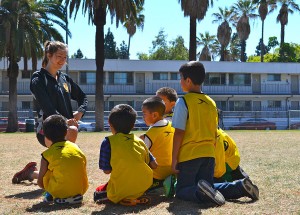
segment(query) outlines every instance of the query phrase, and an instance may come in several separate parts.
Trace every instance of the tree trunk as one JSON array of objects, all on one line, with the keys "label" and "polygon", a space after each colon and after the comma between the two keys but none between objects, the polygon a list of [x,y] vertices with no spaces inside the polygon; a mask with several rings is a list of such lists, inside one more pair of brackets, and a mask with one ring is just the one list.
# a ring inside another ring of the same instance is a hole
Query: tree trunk
[{"label": "tree trunk", "polygon": [[261,48],[260,46],[261,50],[261,62],[264,62],[264,53],[265,55],[264,51],[265,53],[264,40],[264,20],[262,20],[262,37]]},{"label": "tree trunk", "polygon": [[196,60],[196,18],[191,16],[190,16],[190,37],[189,56],[189,60],[192,61]]},{"label": "tree trunk", "polygon": [[283,24],[281,24],[281,35],[280,50],[279,51],[280,57],[282,60],[284,56],[283,55],[283,51],[284,41],[285,29],[285,25]]},{"label": "tree trunk", "polygon": [[95,131],[100,131],[104,130],[104,95],[103,86],[104,80],[103,82],[104,76],[104,59],[105,61],[104,52],[104,26],[106,23],[106,16],[105,7],[104,10],[101,6],[95,10],[95,24],[96,28],[95,45],[96,51],[95,49],[96,57],[96,82],[95,103],[95,123],[96,121]]},{"label": "tree trunk", "polygon": [[245,56],[246,42],[247,41],[243,40],[241,42],[241,62],[246,62]]},{"label": "tree trunk", "polygon": [[6,132],[15,132],[19,130],[18,125],[17,105],[17,80],[19,69],[17,62],[13,61],[10,61],[10,64],[8,69],[9,85],[9,106],[8,121],[8,125],[6,129]]},{"label": "tree trunk", "polygon": [[225,59],[225,49],[224,45],[221,45],[221,56],[220,61],[224,61]]},{"label": "tree trunk", "polygon": [[131,55],[129,54],[130,48],[131,36],[129,34],[128,44],[128,48],[127,53],[128,51],[128,57]]}]

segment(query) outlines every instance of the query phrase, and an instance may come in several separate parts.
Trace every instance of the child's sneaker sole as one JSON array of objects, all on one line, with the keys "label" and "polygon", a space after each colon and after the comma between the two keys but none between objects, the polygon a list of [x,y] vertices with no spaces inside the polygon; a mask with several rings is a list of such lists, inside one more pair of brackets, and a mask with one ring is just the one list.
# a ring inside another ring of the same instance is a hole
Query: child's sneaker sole
[{"label": "child's sneaker sole", "polygon": [[76,195],[76,196],[68,198],[55,198],[54,201],[55,204],[63,205],[74,204],[78,204],[82,203],[83,197],[82,195]]},{"label": "child's sneaker sole", "polygon": [[138,204],[148,204],[152,201],[151,200],[149,197],[145,196],[142,196],[136,199],[124,199],[120,201],[120,204],[126,206],[136,206]]},{"label": "child's sneaker sole", "polygon": [[209,199],[215,203],[220,206],[225,204],[225,199],[223,195],[218,191],[213,189],[209,183],[207,181],[203,180],[199,180],[198,185],[199,191],[205,194]]},{"label": "child's sneaker sole", "polygon": [[249,178],[245,178],[242,182],[243,187],[248,194],[248,198],[249,197],[253,200],[255,201],[259,199],[259,190],[257,186],[253,184],[251,180]]}]

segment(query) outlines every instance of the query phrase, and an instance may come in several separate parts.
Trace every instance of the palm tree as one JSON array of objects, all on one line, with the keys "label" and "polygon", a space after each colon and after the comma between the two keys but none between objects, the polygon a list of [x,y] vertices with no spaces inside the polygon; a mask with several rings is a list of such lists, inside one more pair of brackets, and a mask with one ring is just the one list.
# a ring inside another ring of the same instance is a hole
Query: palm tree
[{"label": "palm tree", "polygon": [[95,109],[95,116],[96,126],[95,130],[100,131],[104,129],[104,94],[103,87],[104,73],[103,69],[104,65],[104,27],[106,23],[106,18],[107,10],[109,11],[112,19],[115,17],[116,19],[116,26],[118,27],[119,23],[124,23],[127,17],[133,16],[136,17],[138,8],[142,8],[144,4],[144,0],[113,0],[107,1],[91,0],[87,1],[75,0],[65,0],[66,6],[69,6],[70,12],[70,18],[74,12],[75,14],[74,20],[75,19],[81,3],[82,1],[82,10],[84,14],[88,13],[88,23],[92,22],[92,24],[96,26],[95,44],[96,56],[96,76]]},{"label": "palm tree", "polygon": [[213,0],[178,0],[179,3],[181,3],[181,7],[184,12],[184,17],[189,16],[190,18],[190,34],[189,55],[189,60],[196,60],[196,20],[200,21],[201,20],[203,19],[206,14],[207,11],[210,4],[213,5]]},{"label": "palm tree", "polygon": [[[294,10],[300,12],[299,4],[295,4],[297,3],[293,0],[277,0],[276,2],[280,4],[281,6],[279,13],[276,20],[278,22],[280,22],[281,26],[281,31],[280,50],[280,56],[282,59],[283,55],[283,51],[282,49],[284,44],[285,30],[285,25],[289,24],[288,23],[288,17],[289,13],[292,14],[294,13]],[[270,13],[271,12],[272,12],[277,8],[277,4],[273,4],[271,7]]]},{"label": "palm tree", "polygon": [[221,45],[221,49],[220,51],[221,56],[220,61],[224,61],[225,59],[225,50],[228,45],[230,41],[232,30],[229,24],[233,22],[232,9],[230,10],[226,7],[223,9],[219,7],[219,13],[215,13],[211,14],[213,15],[215,19],[212,21],[213,23],[218,22],[218,23],[223,22],[218,26],[217,37]]},{"label": "palm tree", "polygon": [[216,37],[215,35],[210,35],[209,32],[205,32],[205,34],[200,33],[200,37],[201,38],[197,37],[197,45],[199,46],[203,46],[203,48],[200,54],[199,61],[211,61],[211,50],[215,48],[213,48]]},{"label": "palm tree", "polygon": [[128,45],[128,55],[129,57],[130,44],[132,36],[136,33],[136,29],[138,28],[142,30],[143,32],[145,17],[143,14],[140,13],[143,11],[143,7],[139,7],[141,8],[137,8],[136,15],[138,16],[135,16],[131,13],[129,17],[127,17],[124,23],[124,25],[127,30],[128,36],[129,34]]},{"label": "palm tree", "polygon": [[249,22],[249,18],[256,18],[260,15],[254,13],[256,9],[255,4],[251,1],[253,0],[240,0],[232,6],[233,14],[234,14],[234,18],[237,22],[236,27],[238,35],[241,41],[241,61],[244,62],[246,61],[245,53],[246,45],[246,41],[248,38],[251,31],[250,28]]},{"label": "palm tree", "polygon": [[19,71],[19,67],[18,63],[22,57],[24,57],[25,71],[27,68],[27,59],[32,57],[33,69],[36,69],[37,62],[37,58],[42,55],[43,42],[52,38],[62,40],[62,38],[56,29],[51,25],[54,23],[64,28],[64,23],[60,20],[64,20],[64,9],[61,5],[54,1],[44,2],[33,0],[22,0],[16,1],[6,0],[2,0],[0,8],[1,25],[0,26],[0,57],[7,57],[9,64],[7,71],[7,74],[9,78],[9,107],[7,132],[14,132],[18,130],[17,101],[17,79]]}]

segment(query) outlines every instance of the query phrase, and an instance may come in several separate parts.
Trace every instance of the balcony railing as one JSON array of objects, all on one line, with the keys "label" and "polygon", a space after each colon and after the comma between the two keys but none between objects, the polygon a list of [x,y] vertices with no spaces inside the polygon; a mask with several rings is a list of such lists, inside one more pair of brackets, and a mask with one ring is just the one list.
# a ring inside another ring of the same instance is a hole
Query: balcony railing
[{"label": "balcony railing", "polygon": [[[260,89],[255,88],[255,90],[253,86],[231,85],[203,85],[203,91],[208,94],[214,95],[218,94],[220,95],[224,94],[228,94],[245,95],[257,94],[266,95],[281,95],[290,94],[299,95],[299,89],[293,89],[293,91],[290,83],[263,83],[260,85]],[[134,84],[130,85],[104,85],[104,94],[114,94],[123,95],[144,94],[148,95],[155,94],[158,88],[165,87],[170,87],[175,89],[179,93],[177,94],[182,94],[180,83],[170,82],[157,82],[155,83],[147,83],[143,86]],[[27,95],[31,94],[29,86],[30,86],[30,82],[17,82],[17,90],[18,94],[23,95]],[[95,85],[79,85],[85,93],[91,95],[95,94]],[[0,94],[5,95],[9,94],[8,89],[1,89]]]}]

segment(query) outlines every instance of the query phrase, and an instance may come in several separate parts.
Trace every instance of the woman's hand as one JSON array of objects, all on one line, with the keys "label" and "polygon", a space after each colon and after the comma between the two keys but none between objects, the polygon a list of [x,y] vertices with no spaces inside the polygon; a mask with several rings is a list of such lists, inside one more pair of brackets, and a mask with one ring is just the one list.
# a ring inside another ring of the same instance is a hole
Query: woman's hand
[{"label": "woman's hand", "polygon": [[74,118],[78,121],[82,118],[83,114],[82,112],[75,111],[73,114]]}]

